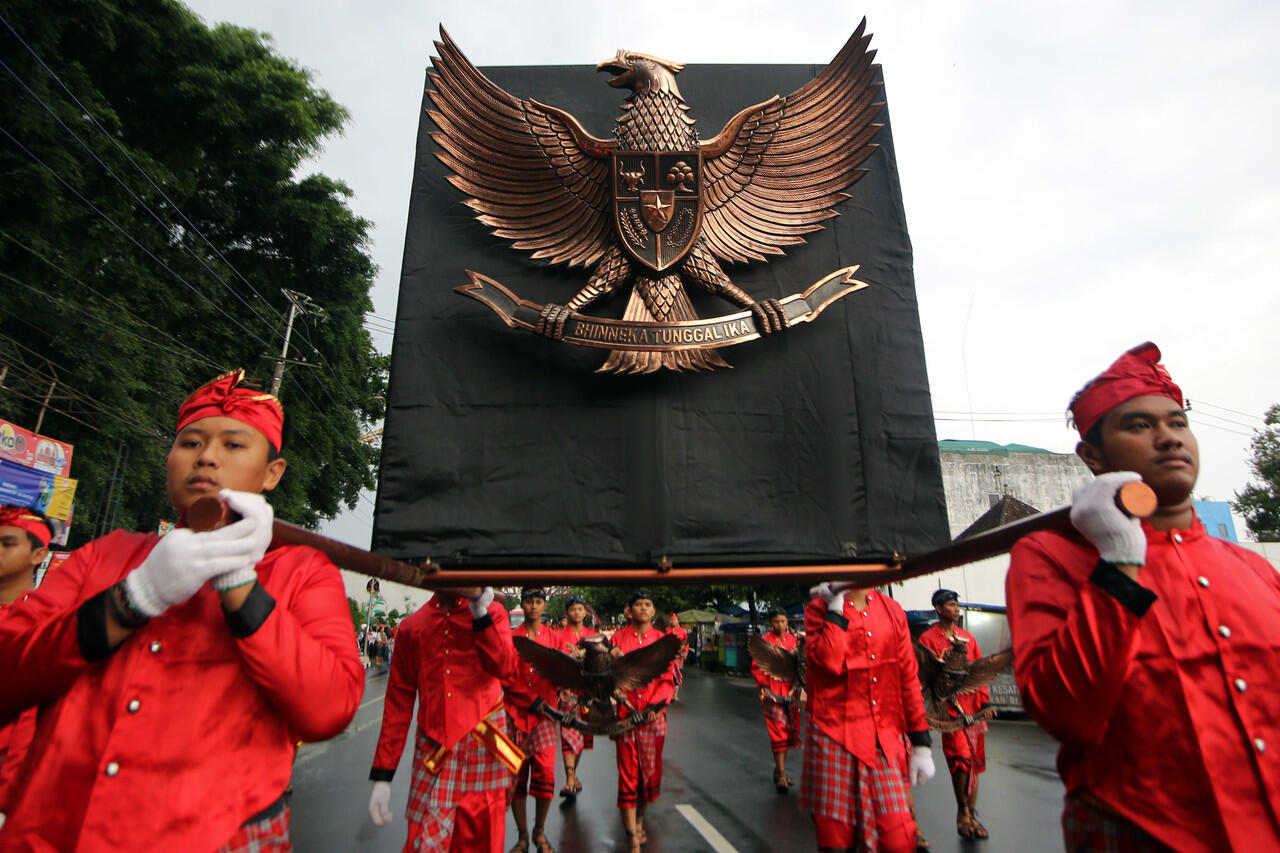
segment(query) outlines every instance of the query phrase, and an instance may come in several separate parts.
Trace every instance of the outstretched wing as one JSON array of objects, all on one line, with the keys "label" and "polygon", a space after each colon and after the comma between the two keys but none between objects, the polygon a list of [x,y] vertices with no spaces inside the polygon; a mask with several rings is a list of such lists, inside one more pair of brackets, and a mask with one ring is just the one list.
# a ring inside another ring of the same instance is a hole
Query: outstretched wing
[{"label": "outstretched wing", "polygon": [[440,130],[431,135],[439,147],[436,156],[453,172],[448,181],[469,196],[467,203],[496,236],[511,240],[516,248],[532,251],[534,257],[571,265],[593,264],[611,243],[612,229],[609,154],[615,143],[593,137],[568,113],[532,100],[519,100],[492,83],[463,55],[442,27],[428,92],[436,108],[428,112]]},{"label": "outstretched wing", "polygon": [[581,662],[564,653],[543,646],[526,637],[517,636],[513,638],[515,648],[520,657],[533,666],[544,677],[558,687],[573,690],[583,690],[586,686],[582,673]]},{"label": "outstretched wing", "polygon": [[967,676],[960,686],[955,690],[956,695],[972,693],[986,686],[1012,663],[1013,653],[1011,649],[987,656],[974,661],[969,665]]},{"label": "outstretched wing", "polygon": [[815,79],[788,97],[776,97],[741,111],[714,140],[703,144],[704,167],[702,236],[717,257],[730,261],[767,260],[766,255],[783,255],[783,247],[805,243],[801,235],[822,229],[821,222],[836,215],[835,206],[849,196],[844,191],[867,171],[858,167],[877,147],[870,142],[882,124],[872,123],[885,104],[876,100],[882,87],[875,80],[876,69],[864,18],[838,55]]},{"label": "outstretched wing", "polygon": [[614,662],[612,669],[616,688],[625,691],[638,689],[662,675],[679,653],[681,646],[681,640],[673,634],[667,634],[652,644],[631,651]]},{"label": "outstretched wing", "polygon": [[772,678],[794,683],[800,680],[798,669],[798,658],[795,651],[784,649],[766,641],[760,635],[750,637],[748,644],[748,650],[759,669]]},{"label": "outstretched wing", "polygon": [[944,669],[944,661],[934,652],[917,641],[913,642],[918,665],[918,674],[921,685],[930,691],[930,695],[932,695],[939,673]]}]

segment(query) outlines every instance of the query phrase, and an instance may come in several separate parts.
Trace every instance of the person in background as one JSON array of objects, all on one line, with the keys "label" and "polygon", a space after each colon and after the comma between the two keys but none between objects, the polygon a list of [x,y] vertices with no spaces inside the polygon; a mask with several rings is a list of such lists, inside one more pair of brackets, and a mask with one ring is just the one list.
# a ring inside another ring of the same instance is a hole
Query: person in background
[{"label": "person in background", "polygon": [[[958,730],[941,734],[943,753],[952,779],[957,805],[957,832],[967,840],[983,840],[989,837],[987,829],[978,821],[976,808],[978,793],[978,775],[985,771],[985,736],[987,715],[994,715],[987,686],[974,692],[955,696],[953,701],[960,707],[949,706],[952,718],[957,719],[965,715],[982,715],[972,724]],[[964,643],[968,660],[973,661],[981,657],[977,638],[958,625],[960,611],[957,592],[940,588],[933,593],[931,600],[940,620],[924,631],[918,639],[920,644],[941,658],[949,653],[955,640]]]},{"label": "person in background", "polygon": [[[2,850],[283,851],[290,849],[285,793],[298,740],[321,741],[341,733],[355,715],[365,676],[350,641],[351,617],[340,573],[328,558],[310,547],[287,545],[270,549],[274,513],[261,494],[275,488],[285,473],[283,409],[277,399],[245,384],[243,371],[231,371],[196,390],[179,407],[174,438],[165,463],[167,493],[181,524],[163,536],[116,531],[77,550],[26,599],[10,606],[0,624],[0,725],[34,705],[40,708],[35,739],[16,786],[20,793],[0,836]],[[195,532],[185,525],[195,500],[219,497],[240,519],[210,532]]]},{"label": "person in background", "polygon": [[[555,757],[560,738],[556,723],[540,713],[536,704],[539,700],[554,708],[558,700],[558,690],[550,681],[537,672],[534,666],[517,655],[513,666],[503,680],[504,703],[508,717],[508,733],[526,757],[516,775],[511,793],[511,809],[518,833],[517,841],[510,853],[526,853],[531,839],[539,853],[555,853],[545,834],[545,822],[555,795]],[[561,645],[561,632],[541,621],[547,605],[546,592],[540,588],[524,588],[520,599],[524,615],[523,623],[512,632],[514,636],[522,636],[542,646],[558,650]],[[533,797],[535,805],[535,822],[530,836],[527,815],[527,797]]]},{"label": "person in background", "polygon": [[682,644],[680,653],[675,660],[673,672],[675,687],[671,702],[679,701],[679,693],[684,681],[684,665],[688,653],[689,643],[688,632],[680,624],[680,619],[678,613],[671,613],[669,618],[667,631],[680,638]]},{"label": "person in background", "polygon": [[[1280,692],[1272,668],[1280,652],[1280,575],[1264,558],[1237,545],[1208,536],[1192,502],[1200,455],[1179,388],[1172,380],[1154,343],[1143,343],[1124,354],[1076,394],[1069,407],[1081,439],[1075,450],[1095,477],[1075,490],[1071,508],[1072,532],[1035,532],[1013,546],[1006,588],[1016,678],[1027,712],[1061,743],[1057,766],[1065,784],[1064,839],[1068,851],[1165,851],[1280,850]],[[1158,508],[1145,521],[1129,517],[1115,505],[1118,489],[1139,478],[1154,490]]]},{"label": "person in background", "polygon": [[[751,667],[752,675],[760,689],[760,698],[774,762],[773,781],[778,793],[786,793],[794,781],[786,772],[785,763],[788,750],[800,747],[800,685],[768,676],[753,660]],[[797,645],[797,638],[789,629],[786,614],[778,609],[770,614],[770,630],[763,635],[764,641],[789,651],[794,651]]]},{"label": "person in background", "polygon": [[[583,789],[577,770],[582,753],[593,748],[594,742],[593,736],[562,725],[560,732],[562,757],[566,774],[566,783],[559,793],[570,805]],[[580,639],[597,635],[597,631],[592,627],[586,625],[587,608],[585,599],[575,593],[566,598],[566,611],[567,625],[561,632],[561,651],[580,659],[585,652],[577,646]],[[559,711],[572,711],[578,708],[579,697],[567,690],[561,690],[560,695]]]},{"label": "person in background", "polygon": [[[643,821],[647,806],[658,799],[661,792],[662,756],[667,730],[666,706],[671,700],[675,691],[673,667],[668,667],[663,675],[640,688],[625,693],[625,703],[619,706],[619,716],[635,713],[645,714],[645,721],[624,734],[614,736],[618,777],[617,801],[632,853],[639,851],[647,839]],[[655,608],[652,596],[647,590],[638,589],[629,596],[625,612],[630,623],[616,632],[611,638],[617,657],[651,644],[666,634],[653,625]]]}]

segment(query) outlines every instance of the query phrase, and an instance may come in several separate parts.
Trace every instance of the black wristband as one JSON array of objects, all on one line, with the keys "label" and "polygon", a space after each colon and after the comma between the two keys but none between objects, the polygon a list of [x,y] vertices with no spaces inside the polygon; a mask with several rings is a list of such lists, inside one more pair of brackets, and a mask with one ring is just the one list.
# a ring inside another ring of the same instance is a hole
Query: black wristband
[{"label": "black wristband", "polygon": [[1093,584],[1108,594],[1124,607],[1136,616],[1140,617],[1144,615],[1157,598],[1156,592],[1140,584],[1118,569],[1116,564],[1100,559],[1089,579]]},{"label": "black wristband", "polygon": [[391,782],[395,773],[395,769],[389,769],[379,768],[375,766],[371,768],[369,779],[374,782]]},{"label": "black wristband", "polygon": [[824,616],[824,621],[828,622],[842,629],[847,629],[849,625],[849,620],[841,613],[828,609]]},{"label": "black wristband", "polygon": [[138,609],[129,595],[125,581],[121,581],[107,590],[106,601],[111,614],[120,626],[131,631],[146,625],[150,617]]},{"label": "black wristband", "polygon": [[927,730],[920,731],[908,732],[908,738],[913,747],[931,747],[932,743],[931,733]]}]

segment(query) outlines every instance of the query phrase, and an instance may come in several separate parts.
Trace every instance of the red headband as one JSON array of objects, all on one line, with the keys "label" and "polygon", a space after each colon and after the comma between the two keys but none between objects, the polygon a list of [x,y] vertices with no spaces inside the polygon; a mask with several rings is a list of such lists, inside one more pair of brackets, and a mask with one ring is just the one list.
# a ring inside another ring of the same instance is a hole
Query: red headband
[{"label": "red headband", "polygon": [[193,392],[179,408],[176,431],[180,431],[195,421],[209,417],[228,417],[242,422],[261,432],[278,453],[281,449],[284,413],[280,402],[272,395],[246,387],[239,387],[244,380],[244,369],[236,369],[216,378]]},{"label": "red headband", "polygon": [[1077,396],[1070,406],[1075,425],[1082,437],[1112,408],[1135,397],[1151,395],[1168,397],[1183,407],[1184,401],[1181,389],[1173,382],[1167,369],[1160,363],[1160,350],[1154,343],[1146,342],[1130,350],[1121,356],[1103,373],[1090,382]]},{"label": "red headband", "polygon": [[28,509],[9,506],[0,506],[0,526],[11,526],[20,528],[36,537],[43,547],[47,547],[51,539],[52,533],[50,528],[45,520]]}]

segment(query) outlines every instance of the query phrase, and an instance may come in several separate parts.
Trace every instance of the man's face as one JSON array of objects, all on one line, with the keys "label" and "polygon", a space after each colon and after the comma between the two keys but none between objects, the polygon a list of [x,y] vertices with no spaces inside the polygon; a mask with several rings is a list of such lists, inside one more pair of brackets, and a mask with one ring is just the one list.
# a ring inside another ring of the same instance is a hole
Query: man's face
[{"label": "man's face", "polygon": [[771,628],[776,634],[781,635],[786,632],[788,621],[786,616],[782,614],[779,614],[772,617],[770,621]]},{"label": "man's face", "polygon": [[259,494],[275,488],[286,467],[286,462],[282,457],[268,462],[270,444],[262,433],[239,420],[220,416],[200,419],[185,427],[176,437],[166,461],[166,487],[171,503],[184,521],[190,505],[200,497],[215,496],[223,488]]},{"label": "man's face", "polygon": [[1094,474],[1121,471],[1135,471],[1155,491],[1160,506],[1173,506],[1183,503],[1190,497],[1198,475],[1198,444],[1191,430],[1185,413],[1179,405],[1167,396],[1148,395],[1134,398],[1118,405],[1101,419],[1101,448],[1081,441],[1076,451]]},{"label": "man's face", "polygon": [[959,602],[953,599],[936,606],[936,610],[941,618],[947,621],[954,623],[958,621],[960,612]]},{"label": "man's face", "polygon": [[524,611],[526,622],[537,622],[541,620],[547,605],[546,599],[536,596],[528,598],[523,599],[521,604]]},{"label": "man's face", "polygon": [[651,623],[655,612],[655,607],[653,602],[648,599],[638,599],[629,606],[629,617],[634,624],[647,624]]},{"label": "man's face", "polygon": [[566,611],[568,622],[576,626],[583,625],[587,613],[585,605],[575,603],[569,606]]},{"label": "man's face", "polygon": [[680,628],[680,620],[678,615],[672,614],[669,621],[670,628]]},{"label": "man's face", "polygon": [[47,547],[32,548],[31,540],[26,530],[16,526],[0,526],[0,578],[6,579],[24,574],[29,578],[31,574],[47,554]]}]

